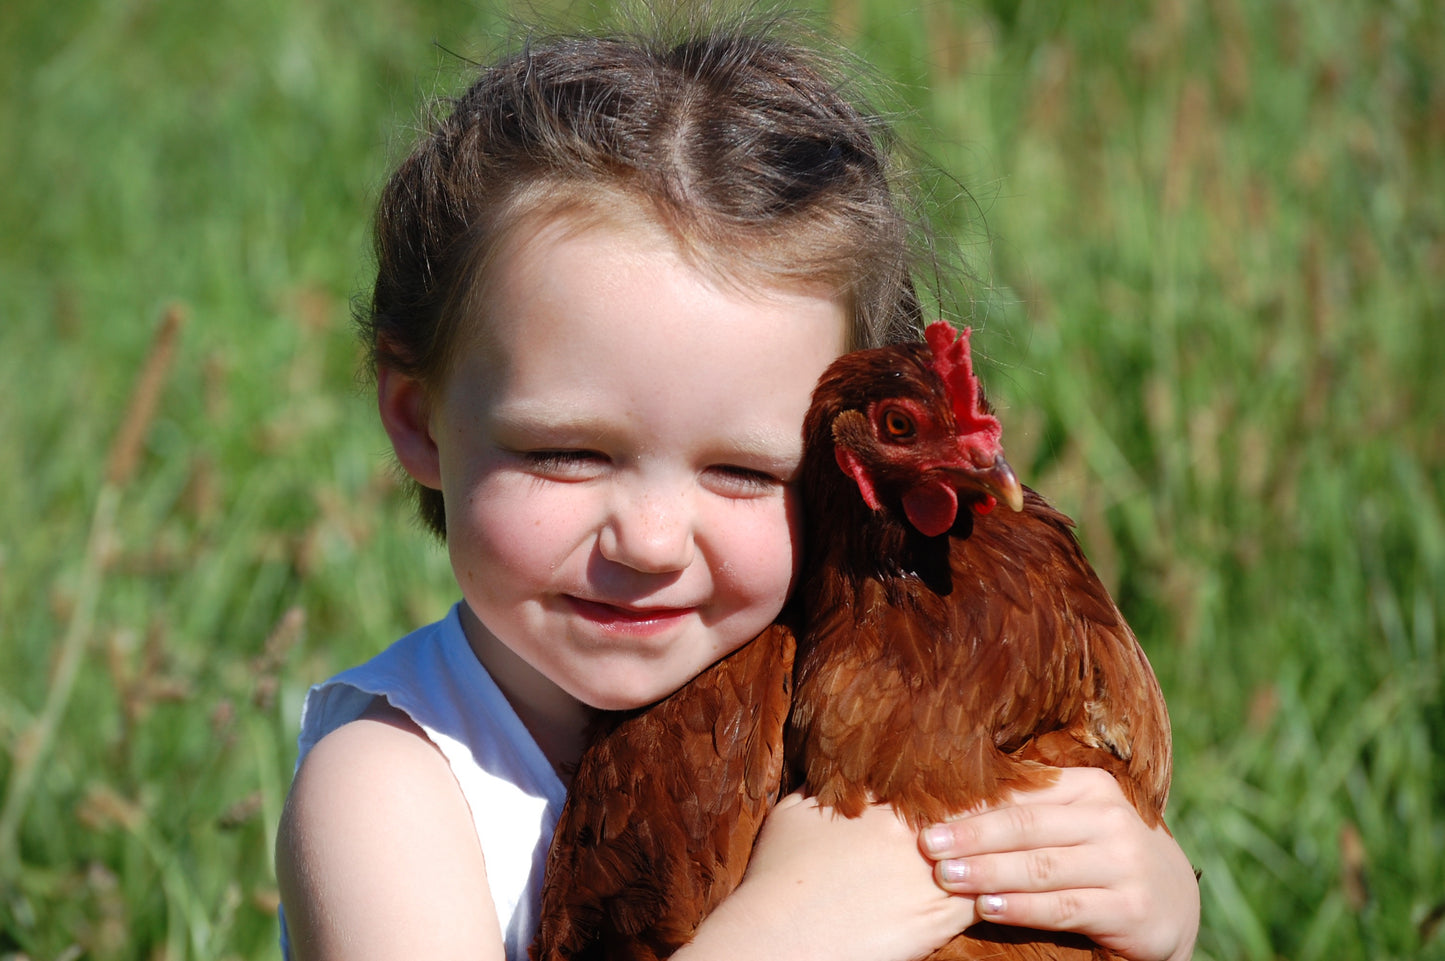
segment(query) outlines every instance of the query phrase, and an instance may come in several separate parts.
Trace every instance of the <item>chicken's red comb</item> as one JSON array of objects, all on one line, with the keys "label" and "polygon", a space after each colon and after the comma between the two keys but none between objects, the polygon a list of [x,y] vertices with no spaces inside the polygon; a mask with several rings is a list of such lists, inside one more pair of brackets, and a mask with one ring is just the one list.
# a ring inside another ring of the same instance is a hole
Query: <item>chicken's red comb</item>
[{"label": "chicken's red comb", "polygon": [[970,348],[971,328],[964,328],[960,335],[948,322],[940,320],[928,326],[925,331],[925,338],[933,354],[932,365],[949,391],[961,445],[990,463],[1001,451],[1001,423],[984,406],[978,381],[973,373]]}]

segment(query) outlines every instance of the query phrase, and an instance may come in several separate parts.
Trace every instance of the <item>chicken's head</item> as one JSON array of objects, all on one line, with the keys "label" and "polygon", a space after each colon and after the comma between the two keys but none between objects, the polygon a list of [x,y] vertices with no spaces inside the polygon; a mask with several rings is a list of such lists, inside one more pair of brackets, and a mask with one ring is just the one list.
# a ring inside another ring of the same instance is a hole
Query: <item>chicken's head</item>
[{"label": "chicken's head", "polygon": [[814,442],[820,429],[829,432],[836,464],[855,482],[862,499],[873,511],[901,510],[910,525],[929,538],[949,532],[956,521],[960,498],[975,512],[986,513],[1000,500],[1016,511],[1022,509],[1023,490],[1005,458],[1000,443],[1001,427],[984,398],[972,370],[967,328],[960,337],[942,320],[926,329],[926,343],[858,351],[840,358],[820,380],[805,436]]}]

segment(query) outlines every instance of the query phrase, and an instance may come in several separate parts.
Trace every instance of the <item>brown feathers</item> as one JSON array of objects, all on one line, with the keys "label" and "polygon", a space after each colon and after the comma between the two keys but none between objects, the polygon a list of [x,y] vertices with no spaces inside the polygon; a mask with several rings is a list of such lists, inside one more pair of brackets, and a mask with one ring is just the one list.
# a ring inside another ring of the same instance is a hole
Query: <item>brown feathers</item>
[{"label": "brown feathers", "polygon": [[[1098,766],[1116,774],[1148,824],[1157,824],[1169,789],[1170,751],[1168,720],[1154,676],[1126,624],[1082,556],[1064,518],[1030,490],[1021,513],[1000,510],[973,521],[970,537],[951,539],[952,594],[940,596],[911,574],[865,576],[855,585],[826,563],[803,584],[805,622],[787,752],[807,791],[850,814],[859,811],[870,797],[889,802],[919,826],[1000,798],[1007,790],[1047,783],[1048,775],[1023,762],[1038,761],[1057,766]],[[841,593],[854,599],[848,606],[834,602]]]},{"label": "brown feathers", "polygon": [[690,938],[697,925],[739,883],[764,817],[776,799],[782,772],[782,729],[789,702],[795,639],[788,629],[776,624],[669,697],[643,710],[609,717],[578,764],[551,848],[545,873],[541,927],[531,950],[533,960],[666,958]]},{"label": "brown feathers", "polygon": [[[888,803],[917,827],[1052,781],[1055,766],[1094,766],[1113,773],[1147,825],[1160,824],[1169,787],[1171,750],[1168,717],[1156,679],[1128,626],[1080,551],[1069,520],[1032,491],[1020,490],[1001,455],[984,464],[924,346],[903,346],[846,355],[824,374],[805,428],[804,492],[808,532],[794,701],[787,742],[788,762],[803,791],[851,816],[872,800]],[[945,959],[1041,959],[1113,957],[1085,940],[980,924],[956,938],[933,957]],[[960,504],[951,530],[931,537],[908,500],[947,481]],[[981,397],[969,423],[989,424]],[[900,430],[899,411],[909,418],[909,430]]]}]

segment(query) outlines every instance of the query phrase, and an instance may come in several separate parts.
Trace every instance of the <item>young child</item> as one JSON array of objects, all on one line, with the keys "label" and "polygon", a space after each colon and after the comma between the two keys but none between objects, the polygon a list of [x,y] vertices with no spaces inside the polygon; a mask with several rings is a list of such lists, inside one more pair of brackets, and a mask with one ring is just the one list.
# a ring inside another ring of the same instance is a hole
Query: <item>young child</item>
[{"label": "young child", "polygon": [[[900,213],[884,124],[844,94],[827,59],[758,25],[698,32],[673,42],[576,36],[540,41],[488,68],[399,167],[383,193],[375,232],[380,269],[364,328],[372,348],[381,418],[429,524],[446,542],[462,599],[446,617],[311,691],[304,709],[300,764],[277,838],[277,871],[284,904],[283,941],[290,958],[524,958],[535,929],[541,867],[591,711],[640,707],[673,691],[774,620],[798,572],[800,427],[814,383],[829,362],[846,349],[917,335],[923,319],[911,280],[910,225]],[[1188,861],[1167,833],[1146,829],[1107,775],[1067,770],[1053,787],[915,834],[883,807],[849,821],[792,796],[771,812],[745,879],[677,958],[905,959],[922,956],[977,919],[1083,932],[1135,959],[1188,958],[1198,924],[1198,893]]]}]

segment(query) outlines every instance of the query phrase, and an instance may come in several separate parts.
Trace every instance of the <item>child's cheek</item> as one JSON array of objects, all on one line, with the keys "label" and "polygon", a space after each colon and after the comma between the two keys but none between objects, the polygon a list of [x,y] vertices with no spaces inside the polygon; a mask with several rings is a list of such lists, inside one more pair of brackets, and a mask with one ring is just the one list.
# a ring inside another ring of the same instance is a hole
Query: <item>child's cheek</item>
[{"label": "child's cheek", "polygon": [[[593,523],[575,489],[567,485],[549,484],[527,476],[500,472],[482,478],[468,493],[456,524],[458,537],[448,539],[454,553],[460,551],[504,565],[514,572],[532,572],[536,574],[555,569],[575,548]],[[454,526],[449,516],[449,531]]]},{"label": "child's cheek", "polygon": [[733,589],[744,597],[759,631],[776,617],[791,590],[796,578],[801,558],[801,535],[800,512],[791,497],[769,503],[767,509],[758,511],[743,524],[739,524],[721,576],[732,583]]}]

